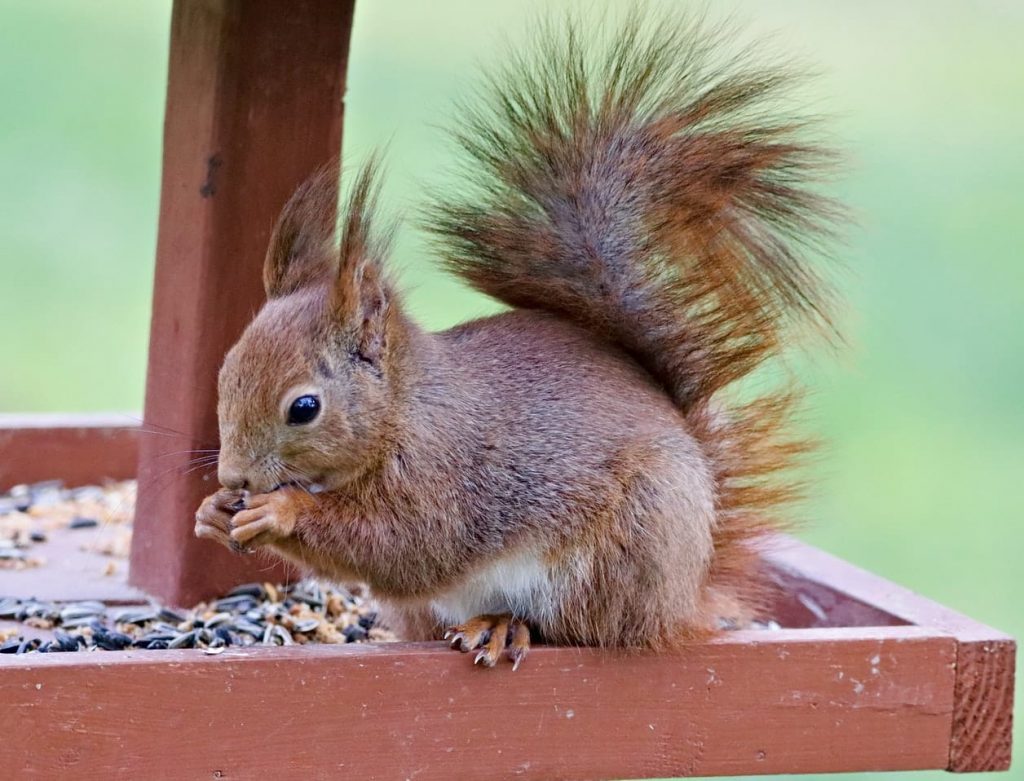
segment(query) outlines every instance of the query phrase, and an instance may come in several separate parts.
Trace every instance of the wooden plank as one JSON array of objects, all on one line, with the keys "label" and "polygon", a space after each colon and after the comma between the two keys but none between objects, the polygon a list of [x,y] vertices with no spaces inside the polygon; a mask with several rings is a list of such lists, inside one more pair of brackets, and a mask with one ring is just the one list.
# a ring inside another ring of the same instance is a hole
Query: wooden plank
[{"label": "wooden plank", "polygon": [[786,578],[786,588],[791,592],[824,587],[833,592],[835,604],[857,604],[873,606],[897,620],[947,633],[957,639],[956,684],[948,769],[955,772],[999,771],[1009,769],[1011,760],[1016,644],[1011,637],[820,550],[790,538],[781,539],[769,557],[773,567]]},{"label": "wooden plank", "polygon": [[44,562],[40,567],[20,570],[0,568],[0,597],[9,596],[54,601],[98,600],[111,604],[137,603],[145,600],[145,595],[127,583],[127,561],[102,555],[89,547],[101,540],[109,529],[101,526],[93,529],[60,529],[49,531],[46,542],[34,544],[30,552],[32,558],[41,558]]},{"label": "wooden plank", "polygon": [[137,469],[139,429],[129,416],[113,414],[58,415],[42,414],[2,414],[0,418],[0,492],[14,485],[58,478],[70,486],[98,483],[105,479],[126,479],[134,476]]},{"label": "wooden plank", "polygon": [[131,582],[168,602],[185,604],[220,591],[243,579],[283,577],[282,569],[232,555],[221,547],[193,539],[194,512],[202,497],[216,488],[211,469],[190,471],[191,450],[217,447],[216,375],[223,357],[262,302],[261,266],[271,228],[282,205],[305,176],[340,153],[343,98],[353,0],[175,0],[173,13],[164,139],[163,180],[145,410],[146,426],[173,435],[147,438],[142,442],[139,470],[140,485],[131,568]]},{"label": "wooden plank", "polygon": [[[954,640],[913,626],[869,630],[828,629],[736,632],[678,653],[625,655],[587,649],[537,648],[520,670],[473,668],[469,658],[436,644],[312,647],[228,651],[215,658],[191,651],[97,653],[23,657],[0,663],[0,694],[8,717],[0,758],[30,778],[110,776],[208,778],[400,778],[435,779],[498,777],[581,779],[797,772],[904,770],[945,767],[953,699]],[[45,733],[47,751],[25,751]]]}]

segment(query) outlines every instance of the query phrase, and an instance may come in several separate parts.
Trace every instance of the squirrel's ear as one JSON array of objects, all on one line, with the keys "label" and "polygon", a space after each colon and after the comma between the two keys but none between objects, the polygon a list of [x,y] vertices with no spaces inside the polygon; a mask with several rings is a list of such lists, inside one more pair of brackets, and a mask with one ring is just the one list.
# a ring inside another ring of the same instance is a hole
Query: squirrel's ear
[{"label": "squirrel's ear", "polygon": [[378,192],[376,160],[371,160],[359,173],[346,206],[337,274],[332,291],[331,304],[335,320],[351,342],[349,346],[358,358],[377,365],[385,353],[387,345],[387,324],[391,310],[393,294],[385,278],[383,265],[389,249],[389,235],[376,232],[373,224]]},{"label": "squirrel's ear", "polygon": [[334,266],[339,170],[337,161],[326,165],[304,182],[287,202],[274,228],[265,260],[263,274],[264,286],[268,298],[280,297],[306,286],[326,280]]}]

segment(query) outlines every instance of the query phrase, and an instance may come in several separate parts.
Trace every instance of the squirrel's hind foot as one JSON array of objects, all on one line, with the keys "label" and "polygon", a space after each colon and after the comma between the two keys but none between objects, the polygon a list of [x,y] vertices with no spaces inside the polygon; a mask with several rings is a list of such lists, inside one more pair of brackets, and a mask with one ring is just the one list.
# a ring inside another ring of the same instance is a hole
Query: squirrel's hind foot
[{"label": "squirrel's hind foot", "polygon": [[464,653],[477,649],[474,663],[494,667],[503,651],[513,664],[513,671],[517,670],[519,666],[528,653],[530,645],[530,631],[526,623],[509,615],[482,615],[447,630],[444,636],[454,650],[456,648]]}]

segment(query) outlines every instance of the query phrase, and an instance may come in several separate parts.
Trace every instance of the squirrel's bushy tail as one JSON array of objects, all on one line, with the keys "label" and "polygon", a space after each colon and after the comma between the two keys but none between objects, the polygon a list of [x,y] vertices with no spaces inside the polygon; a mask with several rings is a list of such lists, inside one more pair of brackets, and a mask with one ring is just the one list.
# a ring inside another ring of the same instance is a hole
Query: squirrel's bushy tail
[{"label": "squirrel's bushy tail", "polygon": [[723,53],[724,36],[698,20],[634,13],[614,32],[585,37],[574,22],[543,28],[537,49],[515,57],[486,83],[480,102],[467,104],[454,135],[467,157],[465,189],[454,197],[436,197],[428,219],[450,269],[484,292],[511,305],[557,313],[624,347],[665,387],[704,444],[718,482],[719,522],[710,584],[715,591],[736,592],[749,584],[755,538],[776,525],[776,510],[795,490],[780,474],[807,445],[787,436],[785,425],[793,393],[769,395],[740,406],[725,404],[718,393],[776,354],[791,325],[808,324],[830,328],[828,285],[804,256],[830,235],[836,208],[814,188],[831,166],[832,154],[812,140],[813,122],[786,115],[779,106],[796,79],[787,68],[752,65],[749,51],[731,57]]}]

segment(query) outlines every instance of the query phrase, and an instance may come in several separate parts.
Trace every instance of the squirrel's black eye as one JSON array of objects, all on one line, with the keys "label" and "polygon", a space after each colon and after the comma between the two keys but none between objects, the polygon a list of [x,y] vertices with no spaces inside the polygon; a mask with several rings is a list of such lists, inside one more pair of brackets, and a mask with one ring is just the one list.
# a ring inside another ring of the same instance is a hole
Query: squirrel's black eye
[{"label": "squirrel's black eye", "polygon": [[295,399],[290,406],[288,412],[287,421],[288,425],[297,425],[308,424],[316,418],[320,411],[321,406],[319,398],[314,395],[304,395]]}]

